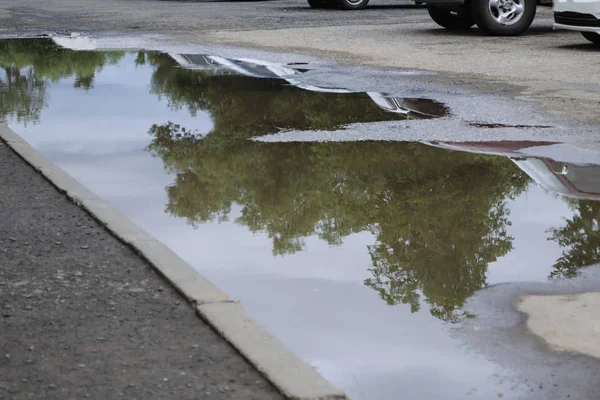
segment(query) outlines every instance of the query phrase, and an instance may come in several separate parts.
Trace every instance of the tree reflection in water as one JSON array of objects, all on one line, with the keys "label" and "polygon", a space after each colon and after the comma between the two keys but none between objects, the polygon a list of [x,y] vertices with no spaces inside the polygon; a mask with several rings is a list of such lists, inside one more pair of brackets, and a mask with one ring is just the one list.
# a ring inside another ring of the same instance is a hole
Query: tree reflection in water
[{"label": "tree reflection in water", "polygon": [[86,90],[92,89],[95,75],[107,65],[116,65],[126,53],[120,52],[73,51],[59,47],[50,39],[9,39],[0,41],[0,119],[10,117],[19,122],[38,122],[41,110],[47,106],[48,98],[48,84],[64,78],[74,78],[73,86]]},{"label": "tree reflection in water", "polygon": [[512,249],[512,239],[506,232],[509,221],[505,202],[526,188],[529,180],[508,159],[447,151],[413,143],[356,142],[299,143],[262,143],[248,139],[285,129],[333,129],[344,123],[381,120],[382,111],[367,98],[356,95],[337,95],[309,92],[274,81],[218,75],[197,71],[161,67],[159,62],[152,84],[152,91],[167,97],[172,107],[188,107],[192,113],[205,109],[213,117],[214,129],[204,136],[170,122],[150,128],[152,140],[149,150],[164,161],[166,168],[175,175],[175,183],[167,188],[169,201],[167,211],[176,216],[186,218],[192,225],[228,219],[233,203],[241,205],[241,215],[234,221],[254,232],[266,232],[272,240],[274,255],[290,254],[302,250],[305,237],[315,235],[332,245],[339,245],[352,233],[370,231],[377,241],[367,249],[371,256],[373,277],[364,281],[389,304],[407,303],[414,312],[419,310],[422,296],[430,305],[432,315],[452,322],[462,315],[460,309],[466,299],[485,284],[487,265]]}]

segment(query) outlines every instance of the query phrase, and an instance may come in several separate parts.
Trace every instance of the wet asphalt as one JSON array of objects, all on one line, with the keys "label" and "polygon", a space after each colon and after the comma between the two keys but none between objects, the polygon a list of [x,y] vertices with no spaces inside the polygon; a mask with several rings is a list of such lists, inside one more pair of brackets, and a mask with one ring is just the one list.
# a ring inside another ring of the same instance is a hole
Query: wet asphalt
[{"label": "wet asphalt", "polygon": [[261,399],[282,399],[281,395],[241,356],[196,315],[191,307],[143,261],[131,250],[109,234],[83,210],[76,206],[0,141],[0,399]]}]

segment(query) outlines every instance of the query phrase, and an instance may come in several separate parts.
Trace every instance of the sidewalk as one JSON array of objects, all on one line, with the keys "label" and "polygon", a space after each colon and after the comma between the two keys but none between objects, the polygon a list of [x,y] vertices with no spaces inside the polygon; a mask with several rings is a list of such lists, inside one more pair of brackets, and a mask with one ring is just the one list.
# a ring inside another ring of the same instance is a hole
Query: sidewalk
[{"label": "sidewalk", "polygon": [[85,212],[72,203],[0,141],[0,399],[220,399],[282,399],[281,395],[241,356],[205,323],[197,317],[193,309],[141,259],[108,233]]}]

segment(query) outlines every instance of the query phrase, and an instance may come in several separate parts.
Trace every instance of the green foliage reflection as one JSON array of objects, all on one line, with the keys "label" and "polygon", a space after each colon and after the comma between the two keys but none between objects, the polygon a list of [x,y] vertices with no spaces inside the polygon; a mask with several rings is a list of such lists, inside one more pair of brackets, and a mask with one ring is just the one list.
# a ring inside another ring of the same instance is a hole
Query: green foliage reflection
[{"label": "green foliage reflection", "polygon": [[370,231],[377,241],[368,250],[371,256],[373,277],[364,281],[389,304],[408,303],[415,312],[419,309],[421,293],[431,306],[431,314],[445,320],[456,320],[463,302],[476,290],[485,286],[486,266],[512,249],[512,239],[506,232],[508,223],[505,201],[525,188],[528,181],[507,159],[448,151],[412,143],[355,142],[351,143],[265,143],[235,140],[212,133],[202,138],[172,123],[151,128],[153,139],[150,150],[165,161],[167,168],[176,175],[175,183],[168,188],[168,212],[195,224],[227,219],[234,203],[241,205],[242,211],[236,222],[255,232],[266,232],[272,240],[274,255],[289,254],[303,249],[303,239],[314,234],[332,245],[338,245],[352,232]]},{"label": "green foliage reflection", "polygon": [[550,239],[556,241],[564,250],[562,255],[555,264],[550,276],[557,278],[570,278],[576,276],[579,268],[588,266],[600,262],[600,202],[588,200],[570,200],[569,203],[575,212],[574,216],[567,220],[565,225],[559,228],[555,228],[551,230],[552,235]]},{"label": "green foliage reflection", "polygon": [[73,51],[56,46],[51,39],[10,39],[0,41],[0,118],[11,116],[22,122],[34,122],[38,120],[40,112],[47,104],[47,82],[55,82],[61,79],[70,77],[74,77],[74,87],[88,90],[92,87],[95,76],[104,66],[115,64],[123,57],[124,52]]}]

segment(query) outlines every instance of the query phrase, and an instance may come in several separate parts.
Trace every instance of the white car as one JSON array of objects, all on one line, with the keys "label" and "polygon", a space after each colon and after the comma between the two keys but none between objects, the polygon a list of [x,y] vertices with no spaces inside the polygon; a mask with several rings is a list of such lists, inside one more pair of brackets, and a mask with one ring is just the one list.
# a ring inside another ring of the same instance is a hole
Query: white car
[{"label": "white car", "polygon": [[555,20],[554,29],[563,29],[579,31],[588,40],[596,44],[600,45],[600,0],[554,0],[554,16]]}]

